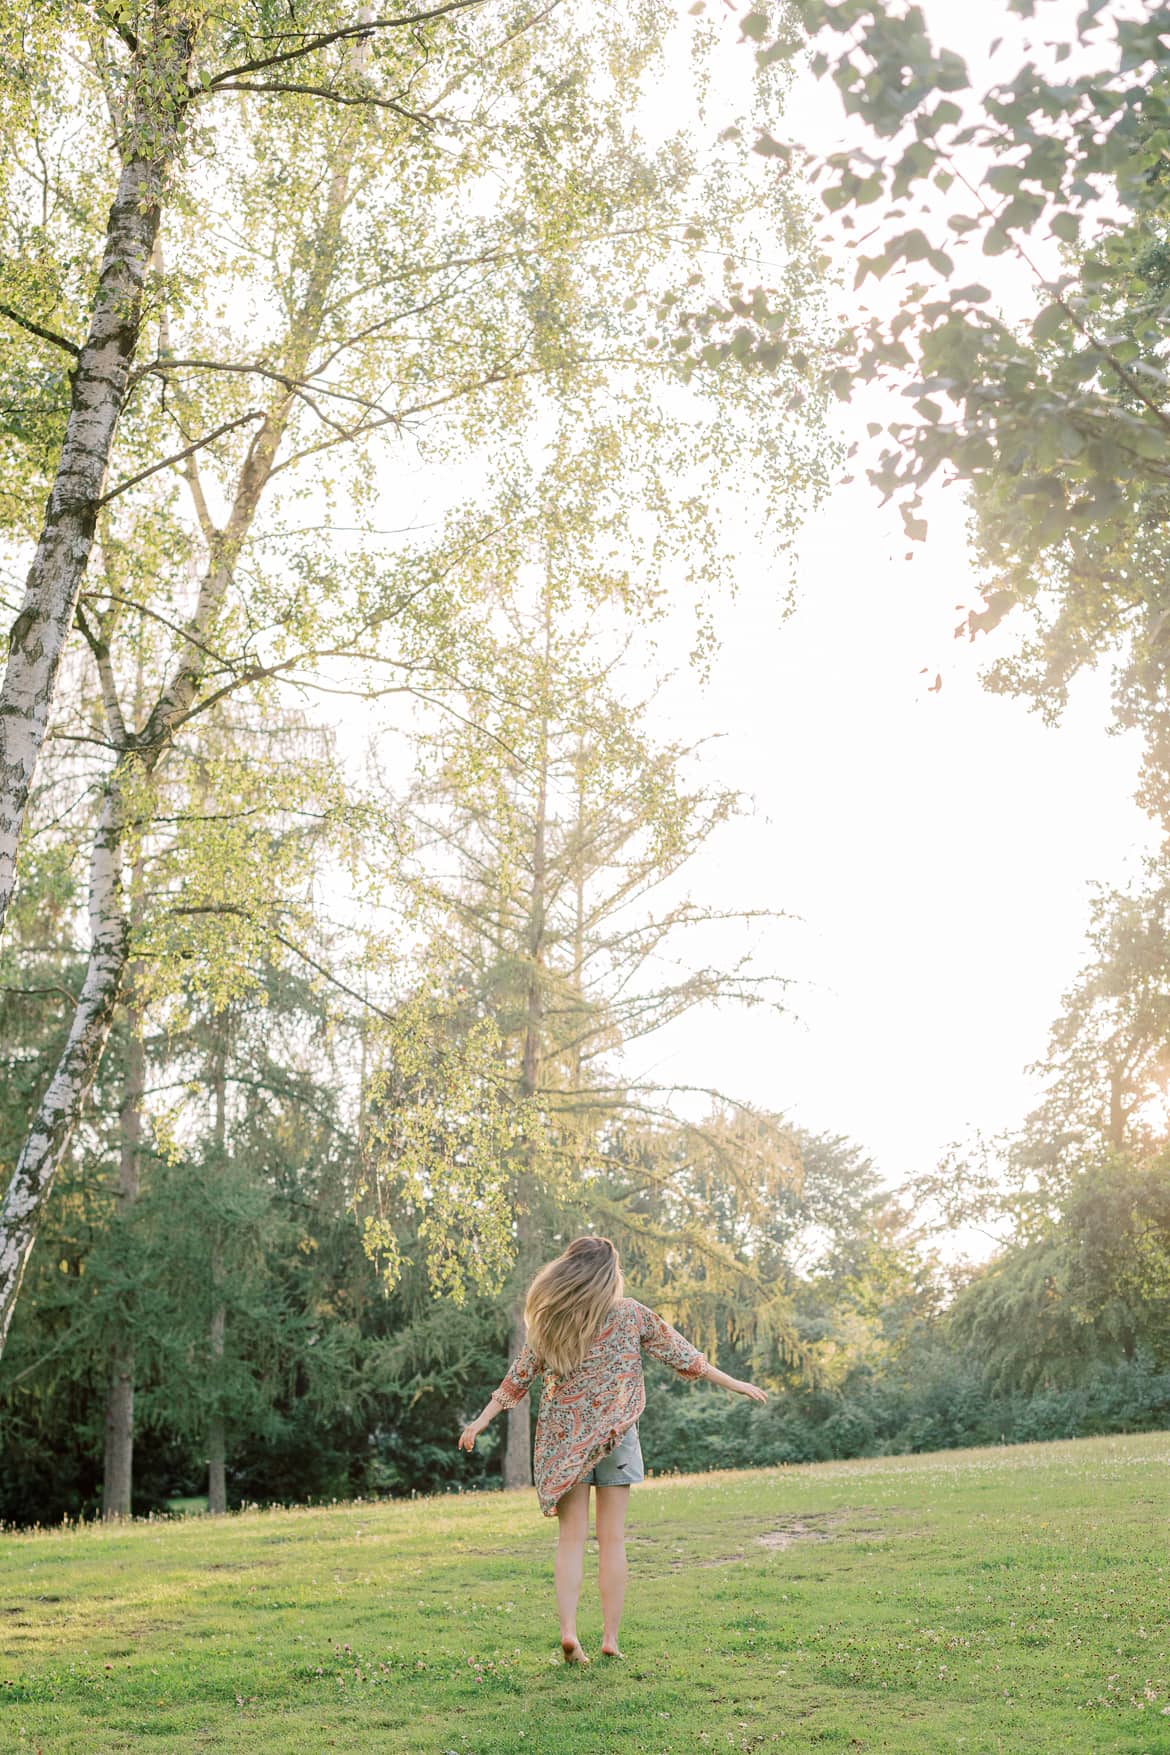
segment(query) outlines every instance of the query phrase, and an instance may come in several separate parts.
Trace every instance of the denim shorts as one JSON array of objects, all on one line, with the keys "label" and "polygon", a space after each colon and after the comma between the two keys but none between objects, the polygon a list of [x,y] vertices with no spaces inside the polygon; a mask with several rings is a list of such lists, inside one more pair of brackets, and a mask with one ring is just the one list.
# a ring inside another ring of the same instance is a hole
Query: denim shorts
[{"label": "denim shorts", "polygon": [[644,1481],[644,1467],[636,1423],[624,1434],[615,1448],[606,1456],[599,1460],[593,1469],[582,1478],[583,1482],[599,1486],[627,1486]]}]

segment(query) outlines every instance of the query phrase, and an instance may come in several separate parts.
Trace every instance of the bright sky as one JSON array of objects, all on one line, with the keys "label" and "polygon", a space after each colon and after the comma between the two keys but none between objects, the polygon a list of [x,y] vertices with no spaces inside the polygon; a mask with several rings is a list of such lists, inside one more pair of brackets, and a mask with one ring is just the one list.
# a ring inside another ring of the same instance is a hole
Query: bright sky
[{"label": "bright sky", "polygon": [[[956,492],[937,491],[929,508],[930,536],[909,561],[899,518],[861,478],[838,489],[807,527],[800,545],[798,609],[781,625],[770,563],[758,555],[723,623],[724,645],[708,690],[690,695],[680,717],[726,732],[709,759],[712,776],[753,794],[755,811],[695,867],[695,889],[724,903],[785,909],[803,917],[763,935],[761,962],[795,978],[792,1019],[755,1013],[689,1021],[655,1044],[655,1076],[718,1086],[860,1141],[892,1182],[932,1165],[950,1141],[1013,1126],[1029,1108],[1037,1089],[1024,1068],[1043,1052],[1049,1024],[1081,958],[1091,882],[1123,883],[1153,837],[1132,799],[1138,752],[1132,740],[1109,736],[1106,678],[1082,687],[1064,724],[1049,730],[1019,703],[984,693],[977,675],[996,647],[955,642],[956,605],[975,601],[975,583]],[[925,0],[934,35],[979,61],[995,36],[1020,37],[1003,1]],[[827,146],[842,129],[835,95],[808,82],[790,111],[796,137]],[[941,693],[927,692],[937,671],[944,677]],[[867,416],[844,414],[844,432]]]}]

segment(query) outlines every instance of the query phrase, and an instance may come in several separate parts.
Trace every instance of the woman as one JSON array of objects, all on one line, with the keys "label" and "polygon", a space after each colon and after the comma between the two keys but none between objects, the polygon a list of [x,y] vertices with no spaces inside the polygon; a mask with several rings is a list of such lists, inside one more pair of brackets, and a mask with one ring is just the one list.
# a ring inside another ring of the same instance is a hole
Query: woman
[{"label": "woman", "polygon": [[626,1581],[624,1530],[629,1486],[645,1479],[636,1425],[646,1402],[641,1360],[643,1349],[690,1380],[702,1378],[762,1403],[766,1392],[715,1369],[689,1341],[644,1305],[626,1297],[617,1249],[607,1237],[581,1236],[535,1276],[526,1298],[527,1343],[478,1418],[463,1428],[458,1445],[468,1451],[499,1410],[516,1406],[538,1374],[544,1376],[535,1443],[535,1482],[542,1512],[559,1517],[559,1529],[554,1571],[563,1653],[567,1663],[588,1663],[575,1629],[592,1484],[597,1488],[596,1518],[603,1625],[602,1655],[620,1657],[618,1638]]}]

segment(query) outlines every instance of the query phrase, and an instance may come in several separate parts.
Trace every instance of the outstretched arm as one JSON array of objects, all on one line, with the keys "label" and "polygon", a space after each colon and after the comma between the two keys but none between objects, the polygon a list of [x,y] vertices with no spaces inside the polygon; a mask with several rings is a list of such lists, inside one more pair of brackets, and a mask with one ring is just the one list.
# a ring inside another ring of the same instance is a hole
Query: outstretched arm
[{"label": "outstretched arm", "polygon": [[479,1415],[462,1429],[458,1442],[458,1447],[468,1451],[473,1450],[478,1436],[490,1423],[501,1409],[501,1405],[493,1394]]},{"label": "outstretched arm", "polygon": [[483,1431],[499,1411],[516,1405],[527,1394],[532,1381],[542,1372],[542,1366],[530,1346],[526,1343],[499,1387],[492,1395],[479,1416],[464,1427],[458,1441],[459,1448],[471,1451],[479,1434]]},{"label": "outstretched arm", "polygon": [[764,1390],[745,1380],[738,1380],[721,1371],[706,1360],[700,1375],[706,1380],[735,1393],[745,1395],[748,1399],[761,1403],[767,1402],[767,1395]]},{"label": "outstretched arm", "polygon": [[767,1400],[766,1392],[747,1382],[733,1378],[710,1363],[696,1347],[656,1313],[635,1301],[638,1316],[641,1344],[646,1351],[686,1378],[707,1380],[734,1393],[742,1394],[754,1401],[763,1402]]}]

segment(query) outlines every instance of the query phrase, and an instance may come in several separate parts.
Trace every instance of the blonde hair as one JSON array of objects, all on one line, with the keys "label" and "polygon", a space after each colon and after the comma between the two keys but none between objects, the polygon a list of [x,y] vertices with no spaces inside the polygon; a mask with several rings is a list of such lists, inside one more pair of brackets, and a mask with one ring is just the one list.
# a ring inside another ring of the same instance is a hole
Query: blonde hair
[{"label": "blonde hair", "polygon": [[524,1310],[529,1343],[547,1371],[563,1379],[581,1363],[614,1303],[623,1296],[624,1286],[618,1251],[607,1237],[584,1236],[576,1238],[561,1255],[541,1269],[529,1287]]}]

